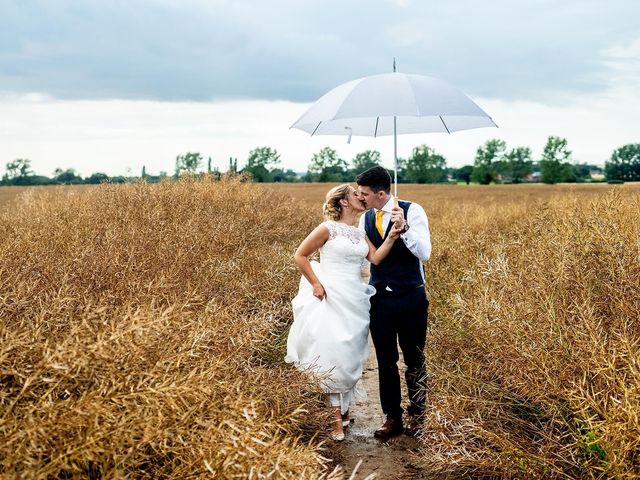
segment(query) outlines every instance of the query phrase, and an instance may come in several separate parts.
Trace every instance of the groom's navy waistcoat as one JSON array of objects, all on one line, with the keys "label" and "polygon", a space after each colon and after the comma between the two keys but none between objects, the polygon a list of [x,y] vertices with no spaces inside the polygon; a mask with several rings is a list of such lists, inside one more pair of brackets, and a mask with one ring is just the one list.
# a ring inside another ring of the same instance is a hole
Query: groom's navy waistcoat
[{"label": "groom's navy waistcoat", "polygon": [[[423,267],[421,262],[411,252],[405,245],[402,239],[398,239],[393,245],[387,257],[378,266],[371,264],[370,271],[371,275],[369,283],[379,292],[383,291],[388,287],[394,292],[400,293],[421,286],[424,282],[421,271]],[[365,230],[368,237],[376,248],[380,247],[384,241],[375,226],[375,209],[371,209],[365,213]],[[404,210],[405,219],[411,202],[398,201],[398,205]],[[384,236],[386,237],[391,229],[392,224],[390,221]]]}]

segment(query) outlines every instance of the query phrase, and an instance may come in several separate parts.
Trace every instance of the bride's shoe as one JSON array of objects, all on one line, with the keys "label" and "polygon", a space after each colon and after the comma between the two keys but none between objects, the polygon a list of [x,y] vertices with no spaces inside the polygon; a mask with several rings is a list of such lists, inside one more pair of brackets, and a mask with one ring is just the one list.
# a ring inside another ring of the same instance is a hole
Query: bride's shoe
[{"label": "bride's shoe", "polygon": [[350,417],[348,409],[346,413],[341,415],[342,426],[345,427],[349,427],[351,422]]},{"label": "bride's shoe", "polygon": [[346,438],[345,437],[343,429],[343,424],[341,416],[340,409],[339,408],[334,410],[334,414],[333,423],[334,427],[330,435],[331,440],[339,442],[342,441]]}]

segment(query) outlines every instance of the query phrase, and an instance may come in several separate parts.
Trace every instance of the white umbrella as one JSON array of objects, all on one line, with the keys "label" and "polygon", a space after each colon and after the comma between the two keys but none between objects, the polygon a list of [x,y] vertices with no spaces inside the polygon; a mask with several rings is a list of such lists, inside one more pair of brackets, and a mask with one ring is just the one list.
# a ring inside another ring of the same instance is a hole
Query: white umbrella
[{"label": "white umbrella", "polygon": [[353,135],[377,137],[387,135],[394,135],[394,193],[397,198],[397,134],[404,134],[437,132],[450,133],[456,131],[477,128],[497,126],[489,115],[458,89],[441,80],[427,76],[396,73],[394,61],[394,72],[370,76],[350,81],[331,90],[312,105],[291,127],[305,131],[313,135],[348,135],[348,143]]}]

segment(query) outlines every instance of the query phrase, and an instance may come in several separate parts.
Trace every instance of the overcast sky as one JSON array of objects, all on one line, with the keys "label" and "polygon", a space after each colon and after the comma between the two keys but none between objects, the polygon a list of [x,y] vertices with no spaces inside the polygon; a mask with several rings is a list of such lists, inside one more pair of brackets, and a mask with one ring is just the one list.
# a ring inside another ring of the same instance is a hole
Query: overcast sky
[{"label": "overcast sky", "polygon": [[640,143],[640,3],[636,0],[589,1],[503,0],[438,2],[402,0],[332,1],[104,0],[0,1],[0,167],[16,158],[30,158],[37,173],[50,175],[55,167],[76,168],[83,176],[99,170],[109,174],[138,173],[144,164],[149,172],[172,171],[176,154],[197,150],[222,168],[230,155],[243,163],[249,150],[259,145],[271,145],[281,153],[283,166],[303,172],[312,154],[328,144],[349,161],[356,152],[371,148],[381,150],[386,163],[391,164],[391,139],[354,138],[349,146],[343,137],[311,137],[289,127],[315,99],[339,84],[358,77],[390,71],[393,56],[397,57],[399,71],[440,77],[462,89],[493,117],[499,127],[445,135],[433,134],[400,137],[399,154],[406,157],[414,146],[425,142],[446,156],[451,167],[472,162],[476,147],[491,137],[503,138],[509,146],[530,146],[538,157],[548,135],[566,136],[577,161],[601,164],[623,143]]}]

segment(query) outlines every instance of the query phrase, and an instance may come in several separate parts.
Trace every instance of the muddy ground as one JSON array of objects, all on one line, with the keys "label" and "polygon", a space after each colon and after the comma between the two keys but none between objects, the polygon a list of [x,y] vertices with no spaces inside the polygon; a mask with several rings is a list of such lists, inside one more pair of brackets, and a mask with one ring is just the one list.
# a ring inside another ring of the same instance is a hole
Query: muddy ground
[{"label": "muddy ground", "polygon": [[[361,480],[375,478],[381,480],[427,479],[431,477],[419,466],[419,460],[416,456],[419,445],[416,439],[403,434],[393,438],[386,442],[382,442],[374,438],[373,433],[384,422],[384,418],[379,401],[377,363],[374,349],[370,339],[370,355],[364,367],[363,383],[367,393],[367,400],[351,408],[351,416],[353,421],[350,427],[345,430],[346,438],[336,448],[342,460],[341,465],[346,473],[345,477],[349,478],[358,463],[362,461],[353,478]],[[404,365],[400,359],[399,366],[402,377],[404,370]],[[407,400],[406,389],[403,381],[403,399]]]}]

